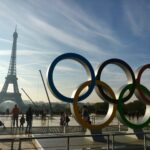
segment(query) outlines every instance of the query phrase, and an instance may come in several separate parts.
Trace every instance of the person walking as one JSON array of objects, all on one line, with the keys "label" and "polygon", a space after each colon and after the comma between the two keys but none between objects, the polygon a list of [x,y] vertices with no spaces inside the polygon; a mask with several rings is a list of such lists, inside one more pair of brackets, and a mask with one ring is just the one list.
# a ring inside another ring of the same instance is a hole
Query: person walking
[{"label": "person walking", "polygon": [[31,133],[32,129],[32,125],[33,115],[33,111],[31,107],[29,107],[26,113],[26,118],[27,124],[26,129],[26,133]]},{"label": "person walking", "polygon": [[15,123],[16,123],[16,127],[18,127],[18,118],[20,110],[19,109],[16,104],[12,110],[12,117],[13,123],[13,127],[15,127]]}]

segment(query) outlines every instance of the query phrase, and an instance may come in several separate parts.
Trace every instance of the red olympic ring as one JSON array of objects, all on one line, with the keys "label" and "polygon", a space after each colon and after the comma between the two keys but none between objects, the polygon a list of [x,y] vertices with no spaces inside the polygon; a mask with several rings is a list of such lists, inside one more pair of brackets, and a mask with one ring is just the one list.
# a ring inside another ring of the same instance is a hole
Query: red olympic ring
[{"label": "red olympic ring", "polygon": [[[137,89],[135,93],[137,97],[141,100],[145,102],[145,103],[150,105],[150,94],[148,91],[148,95],[145,95],[145,93],[143,93],[141,87],[139,86],[137,86]],[[147,64],[143,66],[138,69],[137,68],[136,74],[137,72],[137,77],[136,82],[137,80],[137,85],[140,85],[141,78],[142,74],[145,70],[149,68],[150,70],[150,64]]]}]

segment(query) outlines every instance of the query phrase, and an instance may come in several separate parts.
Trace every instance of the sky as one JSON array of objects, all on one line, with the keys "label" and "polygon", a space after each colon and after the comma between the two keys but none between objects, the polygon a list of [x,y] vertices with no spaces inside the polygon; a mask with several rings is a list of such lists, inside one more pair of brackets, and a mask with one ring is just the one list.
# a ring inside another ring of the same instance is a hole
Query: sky
[{"label": "sky", "polygon": [[[47,99],[39,72],[41,70],[46,83],[46,74],[48,67],[56,57],[62,54],[71,52],[79,54],[87,58],[96,71],[97,66],[107,60],[113,58],[118,58],[127,62],[134,71],[139,67],[150,62],[150,18],[150,1],[146,0],[113,0],[50,0],[0,0],[0,73],[0,88],[3,87],[8,70],[11,52],[13,36],[12,36],[17,24],[18,39],[17,44],[17,73],[19,90],[24,100],[28,100],[28,98],[21,89],[22,87],[34,101],[42,101],[47,102]],[[59,63],[54,72],[54,82],[60,92],[67,96],[71,96],[76,87],[87,80],[87,76],[83,67],[77,62],[70,60],[66,60]],[[127,84],[126,74],[118,67],[114,65],[109,65],[103,70],[102,79],[112,87],[115,92],[124,84]],[[150,75],[149,70],[146,70],[142,77],[142,82],[146,87],[150,88]],[[49,96],[52,102],[62,102],[55,98],[48,89]],[[91,102],[99,101],[99,97],[94,95],[95,97],[88,100]],[[11,87],[8,88],[11,92]]]}]

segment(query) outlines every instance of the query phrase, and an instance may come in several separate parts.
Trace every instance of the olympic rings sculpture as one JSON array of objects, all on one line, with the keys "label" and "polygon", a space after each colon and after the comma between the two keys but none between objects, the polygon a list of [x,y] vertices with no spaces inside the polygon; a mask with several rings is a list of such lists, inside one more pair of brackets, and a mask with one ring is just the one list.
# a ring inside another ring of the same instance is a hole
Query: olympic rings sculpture
[{"label": "olympic rings sculpture", "polygon": [[[114,118],[117,111],[117,116],[120,121],[121,122],[129,127],[134,129],[138,128],[142,128],[146,126],[150,123],[150,90],[140,83],[143,72],[147,69],[150,69],[150,64],[147,64],[138,68],[134,73],[131,67],[124,61],[116,58],[107,60],[105,61],[100,65],[95,73],[89,61],[84,57],[78,54],[74,53],[66,53],[57,57],[48,68],[47,73],[47,80],[48,86],[53,95],[57,98],[64,102],[73,103],[73,108],[76,119],[80,124],[87,128],[92,129],[101,129],[106,126],[110,124],[110,123]],[[82,65],[86,71],[87,74],[89,78],[89,80],[85,82],[80,85],[79,86],[72,96],[73,97],[67,97],[58,91],[54,83],[53,78],[53,73],[56,66],[60,61],[61,61],[67,59],[71,59],[76,61]],[[87,122],[84,120],[79,112],[78,107],[78,101],[81,101],[87,98],[91,93],[95,88],[97,94],[105,101],[109,103],[109,106],[108,111],[105,117],[100,124],[91,124]],[[101,80],[101,76],[103,69],[109,64],[113,64],[118,66],[123,70],[126,75],[128,82],[128,84],[123,86],[119,95],[118,97],[116,93],[115,93],[109,85],[102,81]],[[133,95],[134,94],[135,94],[137,98],[145,103],[146,107],[145,113],[142,119],[139,119],[139,120],[136,124],[128,120],[125,115],[123,111],[123,103],[128,101]],[[88,86],[88,89],[84,94],[80,95],[81,91]],[[129,93],[125,94],[127,90],[128,92]]]}]

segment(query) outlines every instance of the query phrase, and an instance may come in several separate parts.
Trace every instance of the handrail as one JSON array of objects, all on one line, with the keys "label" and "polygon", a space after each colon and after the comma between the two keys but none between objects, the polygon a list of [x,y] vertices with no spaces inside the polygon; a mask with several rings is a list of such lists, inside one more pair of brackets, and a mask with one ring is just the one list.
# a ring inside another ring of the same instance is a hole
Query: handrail
[{"label": "handrail", "polygon": [[[86,135],[62,135],[58,134],[60,135],[45,136],[31,137],[22,137],[12,138],[14,137],[10,138],[0,138],[0,141],[6,141],[17,140],[21,139],[22,140],[26,140],[41,139],[56,138],[67,138],[67,137],[71,138],[84,137],[99,136],[111,136],[126,135],[136,135],[134,134],[136,133],[110,133],[108,134],[94,134],[90,135],[92,134]],[[137,132],[136,134],[142,135],[150,134],[150,132],[146,132],[140,133],[142,132]]]},{"label": "handrail", "polygon": [[[67,145],[66,143],[67,149],[68,150],[70,149],[70,139],[73,138],[85,137],[98,136],[103,136],[107,137],[107,150],[109,150],[111,146],[111,149],[114,150],[115,148],[115,144],[114,140],[115,136],[131,135],[135,135],[135,134],[135,133],[109,133],[110,134],[106,133],[108,134],[97,134],[89,135],[91,134],[87,135],[66,135],[68,134],[62,135],[54,135],[33,137],[22,137],[12,138],[14,137],[10,138],[0,138],[0,142],[11,142],[11,149],[13,150],[14,142],[19,142],[18,149],[21,150],[21,145],[22,145],[21,143],[25,141],[43,139],[55,139],[66,138],[67,140]],[[144,135],[143,144],[144,150],[146,150],[146,135],[150,134],[150,132],[146,132],[142,133],[138,132],[136,134],[139,134],[140,136],[140,134]],[[112,137],[111,141],[110,138],[110,137]],[[111,143],[109,142],[112,141]]]}]

